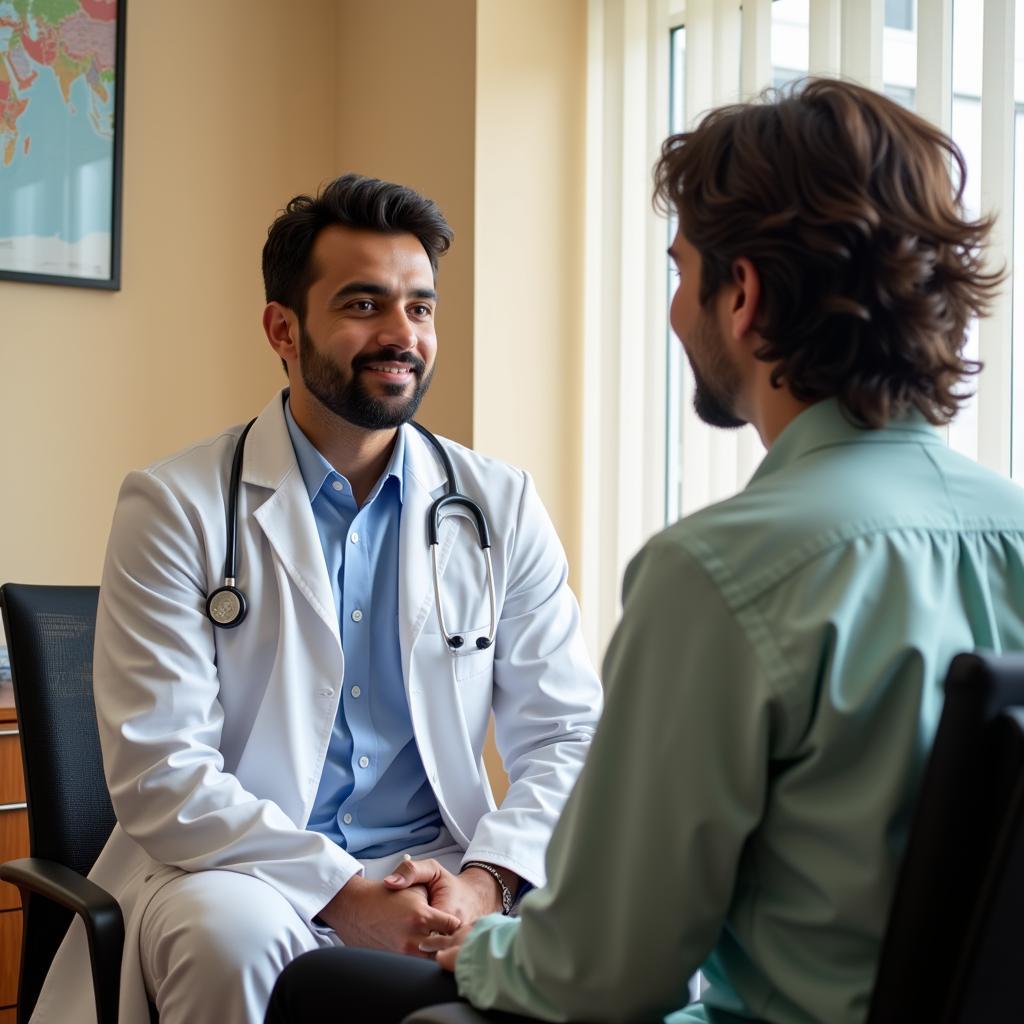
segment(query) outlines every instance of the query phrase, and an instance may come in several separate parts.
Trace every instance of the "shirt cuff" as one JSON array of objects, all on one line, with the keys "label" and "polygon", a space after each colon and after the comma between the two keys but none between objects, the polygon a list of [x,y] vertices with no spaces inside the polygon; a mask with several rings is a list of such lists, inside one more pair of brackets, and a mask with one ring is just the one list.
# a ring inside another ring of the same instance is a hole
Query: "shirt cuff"
[{"label": "shirt cuff", "polygon": [[455,978],[460,995],[479,1008],[488,1009],[501,1004],[501,976],[508,973],[513,964],[508,955],[519,929],[519,920],[498,914],[490,914],[478,919],[461,948],[455,966]]}]

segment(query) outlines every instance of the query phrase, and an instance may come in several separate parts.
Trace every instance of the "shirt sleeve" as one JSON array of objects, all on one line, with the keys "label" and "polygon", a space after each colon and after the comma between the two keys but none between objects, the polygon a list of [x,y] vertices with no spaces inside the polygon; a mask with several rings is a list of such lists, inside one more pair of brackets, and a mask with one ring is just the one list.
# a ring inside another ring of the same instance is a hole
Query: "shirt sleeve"
[{"label": "shirt sleeve", "polygon": [[605,659],[606,708],[582,774],[555,831],[547,856],[548,886],[523,900],[520,919],[483,918],[464,944],[455,970],[460,993],[479,1007],[506,1010],[551,1020],[615,1021],[658,1018],[686,1003],[688,979],[715,943],[724,923],[744,842],[760,818],[765,800],[771,704],[754,649],[706,571],[671,538],[661,535],[639,554],[626,573],[623,616]]}]

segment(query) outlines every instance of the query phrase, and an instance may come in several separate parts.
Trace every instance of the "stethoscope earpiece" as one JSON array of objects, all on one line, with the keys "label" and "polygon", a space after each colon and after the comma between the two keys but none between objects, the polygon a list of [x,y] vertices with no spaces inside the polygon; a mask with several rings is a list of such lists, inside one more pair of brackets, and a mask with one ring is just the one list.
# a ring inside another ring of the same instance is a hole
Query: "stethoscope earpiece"
[{"label": "stethoscope earpiece", "polygon": [[[462,647],[465,642],[464,638],[460,635],[446,636],[447,642],[450,647],[457,649]],[[491,638],[484,636],[476,638],[475,645],[479,650],[486,650],[491,644]]]}]

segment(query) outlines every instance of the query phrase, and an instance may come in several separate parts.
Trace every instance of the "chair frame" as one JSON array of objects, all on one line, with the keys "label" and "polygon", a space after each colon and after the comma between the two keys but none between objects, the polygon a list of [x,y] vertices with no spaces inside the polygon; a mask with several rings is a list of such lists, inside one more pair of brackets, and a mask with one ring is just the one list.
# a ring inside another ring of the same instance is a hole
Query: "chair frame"
[{"label": "chair frame", "polygon": [[[41,899],[82,919],[87,936],[98,1024],[117,1024],[119,1010],[120,978],[124,939],[124,926],[121,908],[113,896],[87,878],[61,863],[34,855],[0,864],[0,878],[15,885],[21,893],[24,915],[17,1015],[18,1024],[28,1024],[44,977],[33,977],[27,947],[31,917],[35,899]],[[27,585],[6,584],[0,588],[0,606],[9,650],[16,707],[21,711],[31,698],[27,691],[29,682],[19,670],[18,629],[11,624],[10,600],[27,591],[48,589],[65,591],[65,587],[44,588]],[[29,741],[23,725],[19,728],[29,814],[30,850],[34,854],[38,847],[32,808],[35,804],[34,779],[27,747]],[[98,588],[80,588],[96,592]]]}]

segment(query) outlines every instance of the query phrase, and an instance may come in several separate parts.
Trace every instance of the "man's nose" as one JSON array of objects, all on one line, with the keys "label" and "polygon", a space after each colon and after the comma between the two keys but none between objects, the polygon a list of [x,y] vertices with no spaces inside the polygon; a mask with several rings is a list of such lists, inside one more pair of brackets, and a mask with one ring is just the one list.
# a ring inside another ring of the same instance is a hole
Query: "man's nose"
[{"label": "man's nose", "polygon": [[418,337],[413,323],[404,309],[394,310],[387,318],[380,322],[380,329],[377,340],[381,344],[403,349],[410,349],[415,347],[418,341]]}]

